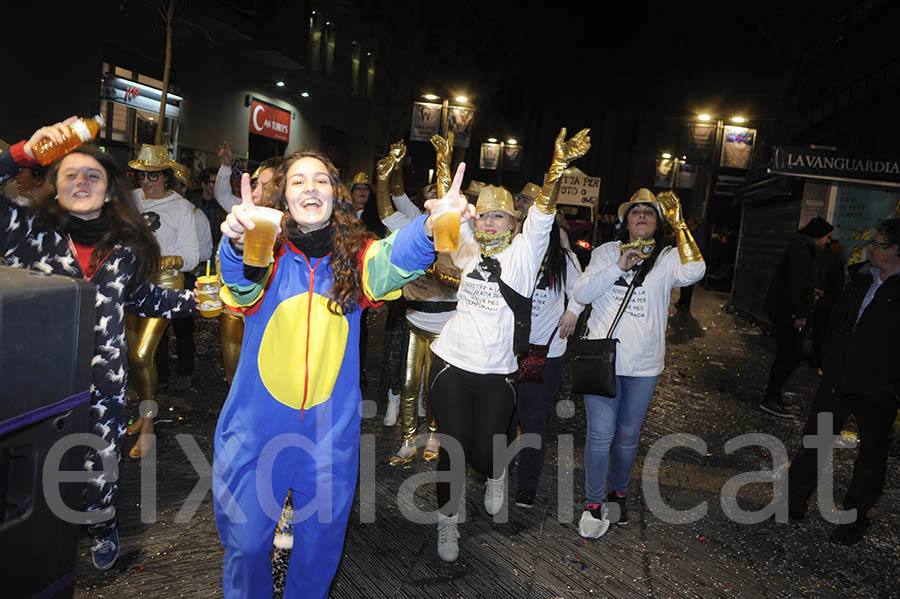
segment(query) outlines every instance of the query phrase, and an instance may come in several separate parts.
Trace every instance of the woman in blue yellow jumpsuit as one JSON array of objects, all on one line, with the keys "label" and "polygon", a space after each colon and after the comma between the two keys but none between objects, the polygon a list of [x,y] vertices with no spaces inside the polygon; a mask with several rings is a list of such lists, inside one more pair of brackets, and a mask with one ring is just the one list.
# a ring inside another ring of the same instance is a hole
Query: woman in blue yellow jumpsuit
[{"label": "woman in blue yellow jumpsuit", "polygon": [[[220,264],[227,302],[240,307],[245,316],[245,329],[238,369],[216,428],[213,484],[217,530],[225,550],[223,581],[225,598],[272,597],[271,552],[274,532],[286,494],[291,491],[294,503],[294,545],[287,573],[285,597],[325,597],[338,565],[358,474],[361,399],[357,348],[361,309],[400,295],[399,288],[424,273],[434,259],[430,220],[423,216],[385,239],[374,242],[353,215],[349,193],[331,162],[322,154],[298,151],[284,163],[285,185],[279,208],[286,210],[271,265],[267,268],[244,267],[242,259],[243,232],[252,226],[245,210],[252,204],[247,176],[242,185],[243,203],[234,207],[221,228],[231,241],[220,246]],[[459,191],[462,168],[453,183],[462,215],[467,219],[472,213]]]}]

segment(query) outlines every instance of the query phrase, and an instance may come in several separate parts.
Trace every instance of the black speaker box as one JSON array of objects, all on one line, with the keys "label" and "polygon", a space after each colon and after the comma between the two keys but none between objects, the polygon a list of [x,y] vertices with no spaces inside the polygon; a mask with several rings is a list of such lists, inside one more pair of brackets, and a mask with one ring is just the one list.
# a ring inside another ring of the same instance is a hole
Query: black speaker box
[{"label": "black speaker box", "polygon": [[[95,286],[87,281],[0,266],[0,564],[0,593],[6,597],[71,597],[74,590],[75,564],[79,526],[62,519],[49,508],[43,484],[45,460],[53,445],[69,434],[88,432],[89,392],[91,381],[91,361],[94,349]],[[82,472],[86,447],[80,446],[65,452],[59,462],[46,466],[63,471]],[[67,482],[58,485],[58,492],[63,503],[72,510],[82,511],[82,483]]]}]

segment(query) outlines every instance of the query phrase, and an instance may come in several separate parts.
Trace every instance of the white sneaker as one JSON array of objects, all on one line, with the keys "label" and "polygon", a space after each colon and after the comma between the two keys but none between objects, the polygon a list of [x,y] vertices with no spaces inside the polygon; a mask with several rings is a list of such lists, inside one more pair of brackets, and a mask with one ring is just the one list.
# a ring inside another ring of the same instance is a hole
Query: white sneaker
[{"label": "white sneaker", "polygon": [[579,533],[582,537],[596,539],[604,535],[610,527],[610,522],[608,518],[608,510],[605,504],[598,510],[584,510],[579,523]]},{"label": "white sneaker", "polygon": [[486,483],[484,501],[485,510],[490,515],[494,515],[500,512],[505,501],[506,489],[506,471],[504,471],[500,478],[496,479],[487,478]]},{"label": "white sneaker", "polygon": [[394,426],[396,423],[398,418],[400,405],[400,396],[389,391],[388,392],[388,404],[386,412],[383,422],[385,426]]},{"label": "white sneaker", "polygon": [[437,551],[440,558],[446,562],[453,562],[457,560],[459,552],[458,542],[459,534],[457,528],[458,515],[448,516],[438,513]]}]

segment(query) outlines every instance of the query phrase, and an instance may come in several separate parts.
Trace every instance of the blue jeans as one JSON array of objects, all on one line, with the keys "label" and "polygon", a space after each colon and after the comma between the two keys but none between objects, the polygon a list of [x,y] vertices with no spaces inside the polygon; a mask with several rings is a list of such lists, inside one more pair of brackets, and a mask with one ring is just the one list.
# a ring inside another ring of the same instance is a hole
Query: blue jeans
[{"label": "blue jeans", "polygon": [[617,394],[614,398],[592,395],[584,395],[587,418],[585,457],[586,491],[586,504],[605,503],[607,492],[607,473],[609,473],[610,491],[626,492],[632,468],[636,459],[639,436],[643,420],[659,376],[646,377],[617,376]]}]

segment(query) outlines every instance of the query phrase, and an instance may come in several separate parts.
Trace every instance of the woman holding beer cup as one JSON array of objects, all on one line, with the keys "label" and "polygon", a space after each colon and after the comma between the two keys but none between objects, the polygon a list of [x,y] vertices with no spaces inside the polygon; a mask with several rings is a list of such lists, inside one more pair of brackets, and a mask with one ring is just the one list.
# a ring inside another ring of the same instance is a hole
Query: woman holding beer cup
[{"label": "woman holding beer cup", "polygon": [[[648,189],[640,188],[630,199],[619,206],[618,215],[622,224],[618,240],[604,244],[594,250],[589,264],[574,287],[575,300],[584,304],[591,303],[592,311],[587,323],[588,337],[594,339],[605,337],[620,308],[629,286],[636,279],[634,292],[612,336],[622,341],[617,346],[616,365],[617,395],[613,398],[584,394],[587,422],[585,455],[586,504],[579,523],[579,534],[586,538],[600,538],[610,527],[607,504],[611,502],[618,505],[617,525],[627,525],[629,521],[626,509],[627,487],[637,454],[637,445],[643,420],[660,374],[664,368],[665,336],[671,290],[675,287],[690,285],[700,280],[705,272],[705,263],[683,218],[680,202],[673,192],[663,192],[657,197]],[[673,228],[678,249],[665,245],[665,220]]]},{"label": "woman holding beer cup", "polygon": [[[84,485],[87,511],[97,514],[89,528],[94,540],[91,557],[96,568],[107,571],[115,563],[119,550],[115,506],[118,489],[115,475],[126,428],[125,395],[128,369],[124,314],[125,307],[141,316],[166,318],[191,314],[195,307],[191,292],[167,290],[151,283],[160,263],[160,248],[131,201],[131,185],[116,160],[89,144],[76,149],[49,167],[45,193],[34,207],[34,216],[0,194],[0,252],[10,266],[87,280],[96,285],[96,310],[95,345],[92,362],[91,408],[89,420],[92,433],[104,441],[103,450],[88,449],[84,469],[97,474]],[[72,134],[67,125],[75,118],[37,130],[27,142],[21,142],[0,155],[0,184],[18,171],[36,164],[31,147],[46,137],[58,144]]]},{"label": "woman holding beer cup", "polygon": [[[143,144],[136,160],[128,162],[140,187],[133,191],[134,202],[160,246],[163,255],[156,284],[167,289],[184,290],[184,273],[192,271],[199,263],[199,243],[193,212],[193,205],[169,187],[174,180],[167,149],[163,146]],[[156,354],[161,340],[169,323],[167,319],[139,317],[129,312],[126,316],[126,329],[129,339],[129,360],[135,381],[135,389],[140,400],[140,415],[128,429],[128,434],[140,434],[128,455],[133,459],[139,459],[153,448],[155,441],[153,422],[157,407],[158,381]]]},{"label": "woman holding beer cup", "polygon": [[[431,348],[435,355],[432,367],[431,398],[438,429],[442,438],[437,469],[445,478],[436,484],[439,510],[437,552],[443,561],[454,561],[458,558],[457,524],[462,480],[449,482],[446,477],[451,465],[446,446],[449,436],[461,444],[467,463],[488,476],[484,499],[485,510],[492,515],[499,513],[505,501],[506,465],[494,463],[492,442],[496,434],[505,437],[515,407],[517,359],[513,349],[516,315],[506,300],[508,289],[526,300],[531,296],[555,219],[558,189],[565,167],[588,151],[591,142],[585,128],[566,142],[563,128],[555,141],[553,159],[541,192],[530,209],[521,233],[513,238],[519,220],[510,193],[502,188],[488,186],[481,190],[477,200],[474,239],[471,229],[465,226],[459,234],[460,246],[453,258],[461,272],[456,312],[444,326]],[[530,311],[522,317],[530,321]]]},{"label": "woman holding beer cup", "polygon": [[[216,429],[213,486],[217,529],[225,551],[223,582],[225,598],[271,596],[273,587],[270,552],[283,501],[290,489],[294,502],[294,544],[286,580],[285,596],[325,597],[339,561],[358,473],[361,404],[357,346],[362,308],[399,296],[399,288],[424,273],[434,260],[431,217],[423,216],[381,241],[372,240],[353,212],[350,195],[329,158],[316,152],[300,151],[288,158],[283,167],[285,186],[278,208],[283,215],[273,228],[267,255],[246,256],[249,245],[262,246],[249,235],[269,228],[252,202],[248,176],[242,178],[242,203],[234,207],[220,228],[229,241],[220,248],[221,274],[229,294],[246,316],[242,356]],[[464,221],[475,215],[459,190],[464,168],[461,164],[450,192]]]}]

